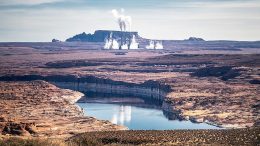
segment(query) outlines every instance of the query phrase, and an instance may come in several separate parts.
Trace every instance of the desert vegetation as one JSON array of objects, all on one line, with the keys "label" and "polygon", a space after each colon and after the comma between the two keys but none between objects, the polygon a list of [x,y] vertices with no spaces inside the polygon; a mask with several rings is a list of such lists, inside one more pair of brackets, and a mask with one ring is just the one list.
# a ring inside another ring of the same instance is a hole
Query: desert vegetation
[{"label": "desert vegetation", "polygon": [[163,131],[129,131],[99,132],[92,132],[80,134],[72,137],[66,140],[52,139],[27,139],[11,138],[0,140],[0,145],[7,146],[70,146],[89,146],[112,145],[110,146],[121,145],[215,145],[236,146],[240,145],[247,146],[255,146],[259,144],[260,137],[259,136],[260,128],[252,128],[250,129],[242,129],[220,130],[181,130],[169,131],[171,130]]}]

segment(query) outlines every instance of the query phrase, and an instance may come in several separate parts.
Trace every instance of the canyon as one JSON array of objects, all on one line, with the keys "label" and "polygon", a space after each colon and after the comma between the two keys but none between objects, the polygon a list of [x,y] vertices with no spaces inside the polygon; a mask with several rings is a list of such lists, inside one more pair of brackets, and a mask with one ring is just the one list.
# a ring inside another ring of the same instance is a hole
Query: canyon
[{"label": "canyon", "polygon": [[[6,95],[4,88],[17,87],[25,88],[31,89],[21,94],[19,90],[12,89],[7,95],[15,99],[14,94],[19,93],[19,96],[25,94],[34,89],[30,84],[36,82],[43,82],[40,84],[47,84],[59,92],[70,88],[70,92],[85,92],[90,91],[100,93],[126,94],[139,96],[143,98],[149,98],[161,100],[163,103],[161,108],[165,112],[169,113],[171,119],[188,120],[199,123],[203,122],[220,127],[231,128],[259,127],[259,69],[260,61],[257,53],[253,53],[257,48],[257,42],[253,42],[250,49],[245,50],[242,43],[234,47],[237,51],[227,48],[223,50],[224,54],[216,53],[214,49],[205,50],[199,49],[203,44],[205,48],[212,42],[188,42],[195,46],[191,49],[186,41],[174,45],[184,49],[167,48],[164,50],[116,50],[105,50],[99,49],[104,45],[97,43],[64,43],[60,42],[52,43],[0,43],[1,52],[0,55],[0,80],[2,87],[4,98]],[[70,134],[61,127],[60,135],[72,135],[76,133],[91,131],[108,130],[122,130],[127,128],[114,125],[107,121],[102,121],[92,118],[79,116],[80,111],[76,110],[71,118],[65,125],[75,120],[80,127],[84,125],[89,128],[74,128],[67,125],[72,132]],[[27,100],[32,101],[32,105],[36,104],[39,99],[29,98],[21,98],[23,105],[17,104],[17,106],[26,107]],[[50,130],[45,129],[46,131],[45,135],[57,136],[57,133],[50,134]],[[48,96],[49,90],[43,90],[48,98],[53,96],[52,91]],[[60,111],[62,119],[67,116],[65,112]],[[92,119],[88,122],[80,122],[81,118],[86,119]],[[3,118],[4,123],[1,129],[4,129],[7,120]],[[55,125],[58,120],[49,121]],[[39,119],[41,112],[36,112]],[[24,116],[29,119],[31,114]],[[122,52],[125,55],[117,55]],[[16,120],[21,123],[24,120]],[[1,105],[5,107],[6,102]],[[26,124],[21,126],[26,128]],[[32,109],[28,107],[29,112]],[[42,90],[39,86],[38,90]],[[60,93],[59,97],[63,97]]]}]

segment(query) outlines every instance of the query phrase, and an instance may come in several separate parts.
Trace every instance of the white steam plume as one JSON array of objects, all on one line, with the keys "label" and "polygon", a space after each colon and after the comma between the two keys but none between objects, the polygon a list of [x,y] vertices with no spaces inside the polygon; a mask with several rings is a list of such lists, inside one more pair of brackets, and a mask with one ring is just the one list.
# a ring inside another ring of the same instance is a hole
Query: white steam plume
[{"label": "white steam plume", "polygon": [[158,41],[155,46],[155,49],[163,49],[164,48],[162,42],[163,41]]},{"label": "white steam plume", "polygon": [[121,13],[120,13],[115,9],[114,9],[111,11],[113,15],[115,18],[116,19],[121,31],[126,31],[127,29],[127,24],[128,26],[129,31],[131,31],[131,28],[132,20],[131,16],[128,16],[124,15],[124,9],[121,9]]},{"label": "white steam plume", "polygon": [[146,49],[155,49],[155,42],[152,40],[150,40],[149,45],[146,46]]},{"label": "white steam plume", "polygon": [[150,40],[149,46],[148,44],[146,47],[146,49],[164,49],[164,47],[162,43],[162,41],[156,41]]}]

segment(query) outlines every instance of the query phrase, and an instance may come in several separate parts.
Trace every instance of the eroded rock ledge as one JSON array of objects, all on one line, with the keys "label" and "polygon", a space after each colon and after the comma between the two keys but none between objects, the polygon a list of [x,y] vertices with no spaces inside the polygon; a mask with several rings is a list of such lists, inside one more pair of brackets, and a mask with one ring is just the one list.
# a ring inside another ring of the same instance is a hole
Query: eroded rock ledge
[{"label": "eroded rock ledge", "polygon": [[49,137],[68,137],[79,133],[91,131],[101,131],[120,130],[124,130],[127,128],[121,126],[115,125],[107,121],[101,121],[91,117],[83,117],[83,111],[77,106],[74,103],[84,95],[79,92],[73,91],[66,89],[60,89],[55,86],[44,81],[24,81],[22,82],[0,82],[0,116],[0,134],[9,135],[34,136]]},{"label": "eroded rock ledge", "polygon": [[216,126],[226,128],[242,128],[259,126],[259,109],[259,97],[258,99],[259,92],[258,87],[250,84],[232,83],[226,82],[224,85],[223,81],[213,77],[204,79],[195,77],[179,76],[181,77],[160,81],[162,80],[149,80],[142,83],[130,83],[122,81],[115,81],[108,79],[92,77],[86,78],[79,78],[77,82],[54,82],[59,86],[84,92],[89,91],[101,93],[108,93],[126,95],[132,95],[146,98],[150,98],[163,101],[162,109],[167,116],[172,119],[185,120],[189,120],[193,122],[200,123],[204,122]]},{"label": "eroded rock ledge", "polygon": [[258,86],[233,82],[225,82],[214,77],[210,78],[202,78],[182,76],[175,78],[164,80],[149,80],[142,83],[132,83],[121,81],[116,81],[104,78],[97,78],[93,76],[91,79],[79,78],[77,82],[55,82],[55,84],[64,88],[68,88],[84,92],[89,91],[101,93],[108,93],[125,95],[125,94],[137,96],[145,98],[150,98],[163,101],[162,109],[170,119],[188,120],[199,123],[203,122],[220,127],[229,128],[259,127],[259,119],[258,115],[259,103],[258,97],[259,93]]},{"label": "eroded rock ledge", "polygon": [[144,80],[144,82],[137,82],[137,83],[121,80],[117,81],[110,78],[99,78],[95,76],[89,76],[77,77],[72,75],[58,76],[36,76],[32,75],[22,76],[4,76],[0,78],[0,80],[28,80],[43,79],[53,83],[60,87],[84,92],[88,91],[104,93],[122,94],[126,94],[162,100],[163,104],[162,108],[166,114],[172,118],[170,119],[190,120],[194,122],[204,122],[221,127],[232,128],[238,128],[259,126],[259,97],[258,99],[259,91],[259,87],[254,85],[236,82],[225,82],[215,77],[203,78],[193,77],[184,73],[177,77],[173,77],[165,79],[153,80]]}]

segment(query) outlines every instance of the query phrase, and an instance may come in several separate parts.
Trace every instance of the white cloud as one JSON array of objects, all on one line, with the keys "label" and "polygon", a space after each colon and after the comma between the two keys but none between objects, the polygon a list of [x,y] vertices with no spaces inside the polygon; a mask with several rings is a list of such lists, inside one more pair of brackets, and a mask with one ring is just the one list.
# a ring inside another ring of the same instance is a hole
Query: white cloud
[{"label": "white cloud", "polygon": [[[184,39],[193,36],[203,37],[205,39],[219,39],[252,40],[259,40],[260,36],[260,15],[259,2],[250,0],[246,2],[233,2],[229,1],[225,2],[207,2],[203,3],[189,2],[189,5],[184,5],[184,3],[177,5],[171,4],[167,7],[145,8],[140,9],[135,7],[126,7],[127,13],[131,15],[133,19],[133,30],[137,31],[144,37],[158,39]],[[64,40],[73,35],[84,31],[87,33],[92,33],[98,29],[107,29],[109,30],[118,29],[117,23],[114,21],[113,16],[109,13],[110,9],[99,3],[100,5],[94,7],[90,6],[85,3],[81,3],[71,6],[76,1],[89,1],[87,0],[4,0],[0,0],[0,6],[7,5],[18,5],[16,4],[26,5],[25,7],[19,8],[15,7],[10,9],[0,9],[0,41],[49,41],[53,38]],[[40,8],[36,7],[36,8],[27,9],[28,4],[34,6],[39,4],[59,2],[61,1],[70,2],[62,5],[46,6]],[[99,2],[103,0],[94,0],[92,1]]]},{"label": "white cloud", "polygon": [[0,2],[0,6],[4,6],[15,5],[35,5],[47,3],[50,3],[62,1],[64,0],[1,0]]},{"label": "white cloud", "polygon": [[250,0],[248,1],[241,1],[237,2],[231,1],[199,1],[191,3],[192,5],[196,7],[207,8],[253,8],[260,7],[260,1],[258,0]]}]

